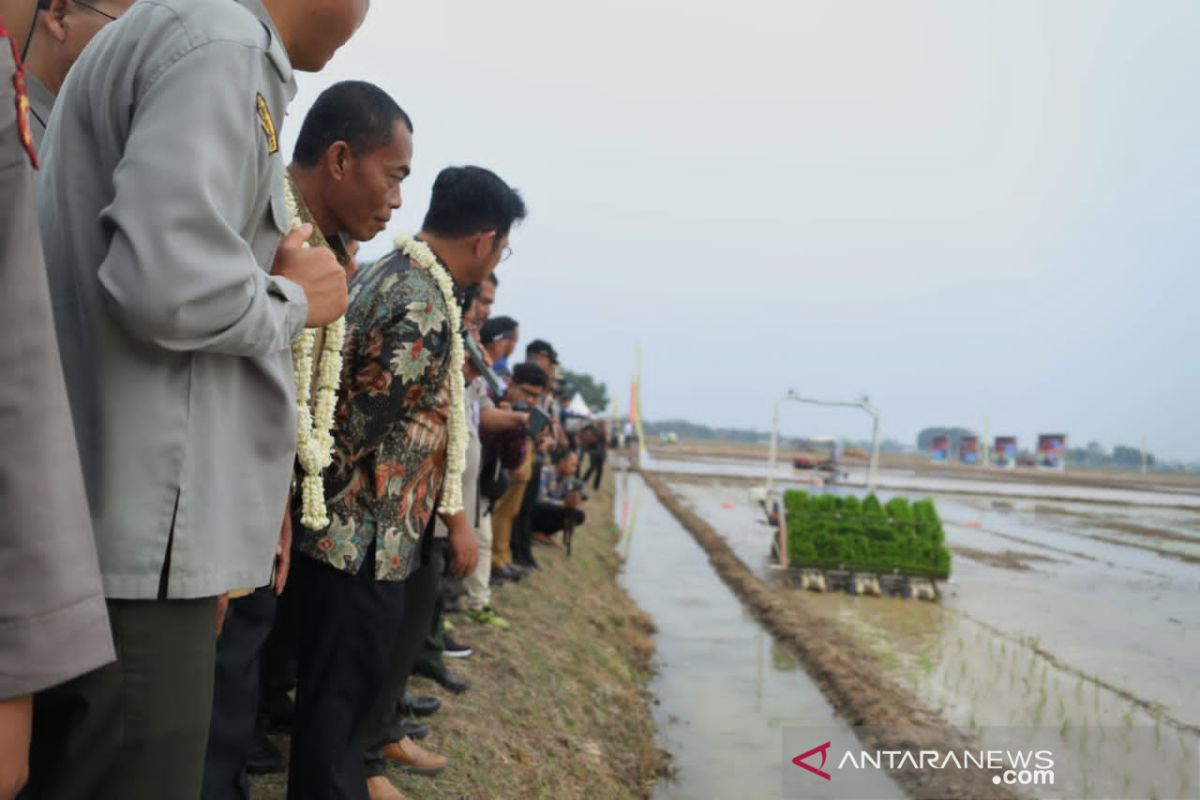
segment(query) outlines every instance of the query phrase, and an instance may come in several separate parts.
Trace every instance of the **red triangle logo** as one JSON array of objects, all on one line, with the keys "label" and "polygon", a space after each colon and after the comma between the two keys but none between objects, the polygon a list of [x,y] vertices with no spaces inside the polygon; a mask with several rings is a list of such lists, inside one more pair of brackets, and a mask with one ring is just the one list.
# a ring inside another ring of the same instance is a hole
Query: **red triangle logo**
[{"label": "red triangle logo", "polygon": [[[829,781],[831,780],[831,775],[822,769],[826,763],[828,751],[831,745],[830,741],[799,755],[792,759],[792,763],[808,771],[817,776]],[[815,767],[805,762],[805,760],[820,752],[820,763],[819,767]]]}]

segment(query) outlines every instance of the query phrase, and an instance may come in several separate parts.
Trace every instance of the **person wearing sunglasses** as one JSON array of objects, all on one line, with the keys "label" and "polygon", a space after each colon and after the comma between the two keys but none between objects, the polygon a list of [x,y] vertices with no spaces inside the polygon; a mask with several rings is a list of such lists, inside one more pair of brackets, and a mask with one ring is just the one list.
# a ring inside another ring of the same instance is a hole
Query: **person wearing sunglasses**
[{"label": "person wearing sunglasses", "polygon": [[30,126],[35,145],[40,148],[56,97],[71,67],[87,45],[104,27],[121,16],[134,0],[36,0],[37,11],[24,44],[26,55],[26,78],[30,104]]}]

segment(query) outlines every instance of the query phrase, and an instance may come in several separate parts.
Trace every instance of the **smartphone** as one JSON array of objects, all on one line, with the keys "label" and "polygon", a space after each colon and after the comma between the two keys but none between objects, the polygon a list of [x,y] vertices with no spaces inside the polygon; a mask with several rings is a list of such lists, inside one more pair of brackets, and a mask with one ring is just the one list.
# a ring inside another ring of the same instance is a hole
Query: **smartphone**
[{"label": "smartphone", "polygon": [[529,413],[528,433],[535,438],[550,422],[550,416],[540,409],[535,407]]}]

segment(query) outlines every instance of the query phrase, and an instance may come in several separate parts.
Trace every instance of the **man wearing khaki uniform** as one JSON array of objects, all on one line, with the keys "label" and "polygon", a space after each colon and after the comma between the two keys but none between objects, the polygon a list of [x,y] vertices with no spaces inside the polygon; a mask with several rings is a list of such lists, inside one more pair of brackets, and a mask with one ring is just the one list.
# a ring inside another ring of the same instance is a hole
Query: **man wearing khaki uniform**
[{"label": "man wearing khaki uniform", "polygon": [[144,0],[99,33],[75,63],[55,103],[44,142],[47,168],[38,183],[38,206],[58,335],[119,662],[38,698],[30,788],[31,798],[193,798],[199,795],[212,692],[216,596],[233,588],[267,583],[280,529],[294,453],[295,419],[290,343],[303,327],[328,324],[346,305],[345,274],[327,248],[300,249],[310,230],[304,226],[280,241],[289,221],[283,198],[278,126],[296,89],[293,68],[318,70],[362,21],[367,0]]}]

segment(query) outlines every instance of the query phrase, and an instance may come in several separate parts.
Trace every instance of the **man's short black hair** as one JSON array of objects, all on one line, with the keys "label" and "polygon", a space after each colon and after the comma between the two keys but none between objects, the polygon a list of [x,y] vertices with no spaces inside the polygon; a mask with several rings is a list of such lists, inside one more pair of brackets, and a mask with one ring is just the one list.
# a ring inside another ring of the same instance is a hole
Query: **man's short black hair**
[{"label": "man's short black hair", "polygon": [[395,122],[402,121],[409,132],[413,132],[413,124],[406,112],[381,88],[365,81],[344,81],[333,85],[321,93],[304,119],[293,153],[294,162],[304,166],[314,166],[335,142],[344,141],[356,156],[362,156],[392,142]]},{"label": "man's short black hair", "polygon": [[575,452],[573,450],[567,447],[562,447],[554,450],[551,457],[554,464],[558,464],[570,456]]},{"label": "man's short black hair", "polygon": [[533,355],[543,355],[549,358],[552,364],[558,364],[558,354],[550,343],[541,339],[535,339],[528,344],[526,348],[526,356],[527,358]]},{"label": "man's short black hair", "polygon": [[541,369],[538,365],[528,362],[523,362],[515,366],[512,371],[511,382],[515,384],[531,385],[540,387],[544,389],[548,386],[549,378],[545,371]]},{"label": "man's short black hair", "polygon": [[444,168],[435,179],[429,209],[422,224],[423,229],[433,234],[454,238],[464,237],[485,231],[495,230],[499,237],[509,233],[514,223],[524,219],[527,210],[520,195],[493,172],[477,166]]},{"label": "man's short black hair", "polygon": [[513,338],[512,333],[517,330],[518,324],[516,320],[507,316],[495,316],[485,321],[480,330],[480,338],[483,344],[487,345],[498,339]]}]

